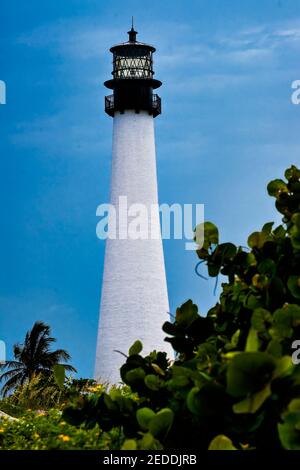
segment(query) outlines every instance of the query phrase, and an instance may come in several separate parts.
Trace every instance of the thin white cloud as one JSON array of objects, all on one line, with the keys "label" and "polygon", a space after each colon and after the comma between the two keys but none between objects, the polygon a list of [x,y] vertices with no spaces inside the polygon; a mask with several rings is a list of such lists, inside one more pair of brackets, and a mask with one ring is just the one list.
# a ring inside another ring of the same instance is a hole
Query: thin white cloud
[{"label": "thin white cloud", "polygon": [[273,54],[271,49],[263,48],[249,48],[244,49],[240,50],[236,50],[229,52],[225,55],[226,59],[231,62],[242,65],[247,64],[249,65],[254,63],[255,67],[259,63],[257,62],[262,60],[265,64],[266,59],[270,59]]}]

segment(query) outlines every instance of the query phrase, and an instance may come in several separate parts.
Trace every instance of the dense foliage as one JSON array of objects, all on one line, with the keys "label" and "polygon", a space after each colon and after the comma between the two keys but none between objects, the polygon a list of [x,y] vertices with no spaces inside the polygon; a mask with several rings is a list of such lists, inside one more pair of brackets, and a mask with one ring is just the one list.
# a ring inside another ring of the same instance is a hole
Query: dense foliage
[{"label": "dense foliage", "polygon": [[52,409],[48,413],[40,412],[26,411],[18,420],[0,419],[0,450],[60,450],[83,449],[83,450],[96,449],[105,450],[118,448],[120,444],[120,431],[116,429],[109,433],[103,432],[97,427],[90,429],[84,429],[71,426],[61,419],[61,414],[58,410]]},{"label": "dense foliage", "polygon": [[209,275],[215,277],[221,274],[228,279],[223,284],[219,301],[204,318],[198,314],[197,306],[190,300],[177,309],[175,321],[164,323],[163,328],[176,352],[176,359],[171,364],[164,353],[154,352],[144,358],[141,354],[142,344],[138,341],[131,347],[126,361],[121,370],[121,378],[138,397],[125,396],[118,390],[82,396],[64,410],[63,419],[70,423],[92,429],[98,425],[104,432],[119,428],[124,434],[123,449],[159,449],[163,448],[234,449],[300,449],[300,366],[292,363],[291,357],[294,340],[300,340],[300,171],[294,165],[285,172],[285,180],[276,179],[268,185],[268,194],[275,198],[276,209],[283,215],[283,223],[274,229],[273,223],[266,223],[261,230],[251,234],[248,239],[248,250],[230,243],[219,243],[218,229],[209,221],[204,224],[205,242],[197,252],[201,261],[206,263]]}]

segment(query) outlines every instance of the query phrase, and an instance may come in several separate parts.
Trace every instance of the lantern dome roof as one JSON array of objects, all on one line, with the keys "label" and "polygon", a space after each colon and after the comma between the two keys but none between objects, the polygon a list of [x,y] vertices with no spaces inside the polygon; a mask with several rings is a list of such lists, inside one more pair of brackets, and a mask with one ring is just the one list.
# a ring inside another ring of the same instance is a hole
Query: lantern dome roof
[{"label": "lantern dome roof", "polygon": [[110,51],[113,52],[117,51],[119,48],[128,47],[142,47],[152,52],[154,52],[157,50],[153,46],[136,40],[136,36],[138,32],[134,30],[133,25],[131,29],[127,34],[129,35],[128,41],[121,43],[119,43],[115,45],[110,48]]}]

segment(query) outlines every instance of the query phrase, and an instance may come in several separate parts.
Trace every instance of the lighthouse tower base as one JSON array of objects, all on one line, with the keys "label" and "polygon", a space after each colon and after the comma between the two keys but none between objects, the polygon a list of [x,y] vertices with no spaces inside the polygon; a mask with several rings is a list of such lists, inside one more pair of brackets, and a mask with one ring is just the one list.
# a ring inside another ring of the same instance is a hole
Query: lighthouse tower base
[{"label": "lighthouse tower base", "polygon": [[153,210],[153,205],[158,204],[154,127],[153,117],[146,111],[135,112],[127,109],[123,114],[116,112],[113,121],[113,139],[111,189],[111,201],[118,214],[119,196],[126,196],[129,214],[132,209],[137,208],[134,204],[142,204],[147,210],[149,217],[149,230],[146,239],[107,239],[106,247],[96,356],[95,379],[102,382],[116,383],[120,381],[119,370],[125,359],[117,350],[127,355],[129,347],[138,339],[143,343],[143,353],[147,354],[154,350],[166,351],[171,360],[174,356],[171,345],[163,340],[165,336],[162,330],[162,324],[169,319],[169,307],[158,209]]}]

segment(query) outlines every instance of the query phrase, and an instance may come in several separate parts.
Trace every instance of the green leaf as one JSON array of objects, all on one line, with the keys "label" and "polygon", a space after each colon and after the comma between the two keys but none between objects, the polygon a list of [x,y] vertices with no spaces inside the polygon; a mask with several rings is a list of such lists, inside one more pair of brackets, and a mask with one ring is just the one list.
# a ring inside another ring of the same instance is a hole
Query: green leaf
[{"label": "green leaf", "polygon": [[292,359],[291,357],[286,355],[278,359],[275,370],[272,378],[276,378],[281,377],[287,375],[292,371],[294,367],[293,364]]},{"label": "green leaf", "polygon": [[269,282],[269,280],[267,276],[262,274],[258,274],[258,273],[254,275],[252,279],[252,283],[254,287],[260,290],[262,290],[266,288]]},{"label": "green leaf", "polygon": [[273,372],[275,368],[275,361],[273,357],[264,352],[243,352],[233,357],[228,366],[227,373],[227,390],[228,394],[234,397],[240,397],[254,393],[258,391],[271,380]]},{"label": "green leaf", "polygon": [[248,246],[251,248],[262,248],[262,247],[269,236],[268,235],[266,232],[253,232],[248,238]]},{"label": "green leaf", "polygon": [[145,433],[141,441],[140,442],[140,446],[141,450],[152,450],[156,449],[156,444],[155,439],[152,435],[152,434],[148,432],[149,433]]},{"label": "green leaf", "polygon": [[104,393],[103,396],[103,400],[107,408],[110,412],[118,412],[118,404],[112,399],[113,397],[113,393],[112,396],[111,396],[106,393]]},{"label": "green leaf", "polygon": [[188,301],[181,305],[181,307],[177,308],[176,313],[176,322],[181,326],[186,327],[188,326],[195,320],[199,317],[198,313],[198,309],[197,305],[193,304],[192,300],[189,299]]},{"label": "green leaf", "polygon": [[187,377],[183,375],[182,376],[178,375],[180,376],[173,376],[173,378],[168,381],[167,384],[168,389],[174,390],[184,388],[188,386],[190,382],[188,378],[189,377]]},{"label": "green leaf", "polygon": [[130,348],[128,353],[130,357],[132,355],[137,355],[142,351],[143,347],[143,346],[140,340],[136,340],[133,345]]},{"label": "green leaf", "polygon": [[228,397],[223,386],[212,382],[205,382],[203,386],[197,387],[193,387],[189,392],[186,399],[186,403],[189,410],[194,414],[204,417],[218,416],[219,413],[223,413],[226,408],[228,404]]},{"label": "green leaf", "polygon": [[280,225],[273,230],[273,234],[277,239],[284,238],[285,238],[286,234],[286,229],[282,226],[284,225]]},{"label": "green leaf", "polygon": [[271,388],[269,382],[263,389],[249,397],[233,405],[233,409],[234,413],[239,414],[247,414],[252,413],[250,414],[256,413],[263,404],[268,397],[271,396]]},{"label": "green leaf", "polygon": [[233,444],[231,440],[227,436],[223,435],[218,435],[211,441],[209,445],[208,450],[237,450],[237,449]]},{"label": "green leaf", "polygon": [[169,335],[171,335],[175,336],[177,333],[178,328],[176,324],[166,321],[163,325],[162,330]]},{"label": "green leaf", "polygon": [[219,240],[219,236],[218,229],[216,225],[208,221],[206,222],[204,222],[204,235],[205,241],[207,241],[211,244],[218,244]]},{"label": "green leaf", "polygon": [[151,409],[146,407],[142,408],[140,408],[136,413],[137,420],[141,429],[146,430],[150,429],[149,428],[149,424],[152,418],[155,416],[155,412]]},{"label": "green leaf", "polygon": [[202,408],[201,403],[198,397],[200,391],[198,387],[193,387],[189,392],[187,398],[187,406],[190,411],[195,414],[201,414]]},{"label": "green leaf", "polygon": [[130,451],[138,449],[137,448],[137,444],[135,440],[133,439],[128,439],[126,440],[125,440],[122,446],[121,450],[126,450]]},{"label": "green leaf", "polygon": [[279,179],[275,179],[268,184],[267,189],[269,195],[274,197],[278,197],[280,193],[284,192],[287,193],[288,191],[287,185],[286,184],[283,180]]},{"label": "green leaf", "polygon": [[232,345],[235,349],[237,347],[240,336],[241,331],[239,330],[241,329],[237,329],[233,335],[232,334],[231,341],[231,347]]},{"label": "green leaf", "polygon": [[279,340],[292,337],[293,333],[293,328],[300,326],[300,306],[293,304],[289,304],[275,311],[273,317],[274,325],[272,329],[271,328],[271,333],[273,338]]},{"label": "green leaf", "polygon": [[[198,225],[195,232],[196,234],[196,239],[195,237],[196,243],[198,243],[205,250],[206,250],[212,246],[210,245],[217,245],[219,241],[219,237],[218,228],[212,223],[208,221]],[[198,236],[202,234],[203,234],[204,240],[201,240],[201,236]]]},{"label": "green leaf", "polygon": [[300,413],[300,398],[296,398],[291,401],[288,406],[288,412],[295,412],[299,411]]},{"label": "green leaf", "polygon": [[209,262],[207,266],[208,268],[208,273],[210,277],[217,277],[220,271],[221,265],[221,258],[218,263]]},{"label": "green leaf", "polygon": [[251,322],[252,328],[259,332],[265,332],[271,324],[272,324],[273,320],[271,313],[267,310],[262,308],[258,308],[254,310],[254,311],[251,318]]},{"label": "green leaf", "polygon": [[64,387],[65,375],[65,368],[64,366],[60,364],[56,364],[53,368],[53,375],[56,383],[60,389],[63,389]]},{"label": "green leaf", "polygon": [[290,291],[295,298],[300,299],[300,276],[296,275],[289,276],[287,284]]},{"label": "green leaf", "polygon": [[149,425],[149,430],[153,436],[156,436],[163,432],[163,433],[167,433],[171,427],[173,423],[174,418],[174,414],[172,410],[168,408],[165,408],[161,410],[150,420]]},{"label": "green leaf", "polygon": [[258,265],[258,272],[261,274],[266,274],[270,276],[272,276],[275,274],[276,270],[276,265],[274,261],[272,259],[266,258]]},{"label": "green leaf", "polygon": [[245,349],[245,351],[249,352],[258,350],[260,345],[259,339],[257,333],[257,331],[252,327],[251,327],[248,334]]},{"label": "green leaf", "polygon": [[265,223],[262,228],[262,232],[266,232],[264,233],[269,234],[272,232],[272,228],[274,224],[274,222],[267,222],[269,223]]},{"label": "green leaf", "polygon": [[144,381],[145,373],[145,371],[140,367],[136,368],[135,368],[127,372],[125,377],[126,379],[126,383],[130,384],[128,385],[133,385],[141,382]]},{"label": "green leaf", "polygon": [[295,181],[299,180],[300,176],[300,170],[294,165],[293,164],[290,168],[285,171],[285,177],[288,181],[291,180],[295,180]]},{"label": "green leaf", "polygon": [[246,296],[243,302],[244,306],[249,309],[252,310],[253,310],[260,307],[262,304],[262,302],[259,296],[250,293],[250,294]]},{"label": "green leaf", "polygon": [[144,381],[145,381],[145,385],[151,390],[154,391],[158,391],[161,387],[163,385],[163,381],[156,375],[152,374],[148,374],[147,376],[146,374]]},{"label": "green leaf", "polygon": [[286,234],[286,230],[283,225],[278,225],[273,231],[273,236],[278,239],[281,238],[285,238]]},{"label": "green leaf", "polygon": [[287,410],[282,417],[284,422],[278,424],[278,432],[281,443],[284,449],[291,450],[300,450],[300,399],[295,399],[290,402]]},{"label": "green leaf", "polygon": [[237,247],[232,243],[226,242],[228,243],[225,243],[219,244],[216,250],[219,256],[220,254],[222,258],[223,259],[233,259],[237,252]]},{"label": "green leaf", "polygon": [[266,352],[270,354],[276,358],[280,358],[282,354],[282,347],[279,341],[272,339],[268,344],[266,351]]}]

